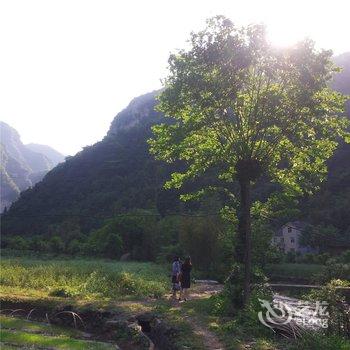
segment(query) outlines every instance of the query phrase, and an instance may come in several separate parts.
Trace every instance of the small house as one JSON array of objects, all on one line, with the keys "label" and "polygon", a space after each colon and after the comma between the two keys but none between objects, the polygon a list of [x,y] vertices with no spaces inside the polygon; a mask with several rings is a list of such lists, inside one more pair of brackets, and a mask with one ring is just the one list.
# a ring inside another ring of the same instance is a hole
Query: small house
[{"label": "small house", "polygon": [[278,247],[285,253],[294,252],[302,254],[309,253],[314,253],[317,251],[310,247],[301,245],[300,241],[300,237],[302,232],[305,228],[307,224],[301,221],[292,221],[294,222],[289,222],[284,225],[277,231],[272,240],[272,244]]}]

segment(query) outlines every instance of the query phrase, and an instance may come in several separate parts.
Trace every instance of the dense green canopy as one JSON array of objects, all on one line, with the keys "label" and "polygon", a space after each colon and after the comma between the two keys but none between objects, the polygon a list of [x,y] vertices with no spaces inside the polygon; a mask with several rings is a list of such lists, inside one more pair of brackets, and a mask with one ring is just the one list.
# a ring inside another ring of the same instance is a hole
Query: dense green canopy
[{"label": "dense green canopy", "polygon": [[[181,188],[187,180],[200,177],[210,172],[220,181],[223,189],[229,191],[233,181],[237,180],[240,188],[240,203],[238,259],[245,264],[244,302],[248,301],[250,290],[250,277],[252,256],[251,219],[251,184],[263,175],[282,185],[287,193],[294,195],[312,192],[324,177],[327,170],[326,161],[333,153],[340,139],[345,138],[348,119],[340,116],[344,110],[345,97],[329,88],[328,83],[336,69],[331,63],[331,51],[317,51],[313,43],[307,40],[287,49],[277,49],[268,44],[263,26],[255,25],[242,28],[235,27],[230,20],[220,16],[211,19],[203,31],[191,35],[190,48],[171,55],[169,61],[170,74],[165,81],[165,89],[159,98],[159,110],[170,118],[170,122],[153,127],[155,137],[150,141],[151,151],[157,158],[171,163],[181,159],[186,165],[185,171],[175,172],[167,183],[167,187]],[[204,187],[194,195],[204,193]],[[214,189],[210,185],[205,189]]]}]

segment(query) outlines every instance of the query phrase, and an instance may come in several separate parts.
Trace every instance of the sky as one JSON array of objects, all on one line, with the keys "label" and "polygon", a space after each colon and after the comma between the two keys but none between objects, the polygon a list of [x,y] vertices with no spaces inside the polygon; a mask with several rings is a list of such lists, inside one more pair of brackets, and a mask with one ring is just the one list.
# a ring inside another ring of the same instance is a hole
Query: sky
[{"label": "sky", "polygon": [[103,138],[116,114],[126,106],[132,98],[161,87],[161,79],[165,77],[169,53],[185,46],[190,32],[204,28],[206,18],[220,14],[227,16],[238,25],[246,25],[252,23],[265,23],[269,38],[274,45],[285,46],[307,37],[314,39],[319,47],[333,50],[335,54],[350,51],[349,26],[350,0],[344,0],[190,0],[137,0],[21,0],[0,0],[0,119],[18,130],[24,143],[37,143],[49,145],[66,155],[73,155],[85,146],[93,144]]}]

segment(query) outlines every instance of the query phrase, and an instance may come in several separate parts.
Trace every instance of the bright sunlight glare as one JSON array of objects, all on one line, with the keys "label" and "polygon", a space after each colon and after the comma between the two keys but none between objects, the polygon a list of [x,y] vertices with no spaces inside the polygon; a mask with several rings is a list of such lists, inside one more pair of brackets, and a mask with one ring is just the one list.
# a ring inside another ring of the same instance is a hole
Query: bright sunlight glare
[{"label": "bright sunlight glare", "polygon": [[270,40],[277,46],[289,45],[306,37],[313,38],[319,47],[333,50],[336,55],[350,50],[349,27],[350,0],[344,0],[206,0],[150,1],[132,0],[126,1],[104,0],[0,0],[0,44],[1,48],[0,63],[0,119],[17,129],[25,143],[31,142],[47,144],[66,154],[74,154],[84,146],[100,140],[105,135],[114,116],[136,96],[161,87],[160,79],[165,76],[169,53],[184,47],[190,32],[200,30],[208,17],[223,14],[239,25],[246,25],[250,23],[265,23]]}]

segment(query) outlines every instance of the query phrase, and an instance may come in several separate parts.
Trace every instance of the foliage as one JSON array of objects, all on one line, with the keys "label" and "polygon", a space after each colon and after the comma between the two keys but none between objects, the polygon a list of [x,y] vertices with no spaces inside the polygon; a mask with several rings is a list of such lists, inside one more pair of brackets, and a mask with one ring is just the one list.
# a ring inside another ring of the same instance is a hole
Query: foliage
[{"label": "foliage", "polygon": [[340,262],[341,262],[345,263],[350,264],[350,250],[346,250],[348,251],[343,252],[339,258]]},{"label": "foliage", "polygon": [[328,260],[322,272],[314,276],[315,280],[319,282],[320,283],[327,283],[334,279],[350,280],[350,264],[348,263],[344,263],[346,264],[336,261],[338,260],[329,259],[331,260]]},{"label": "foliage", "polygon": [[327,307],[327,312],[329,313],[328,322],[327,333],[335,335],[348,336],[349,338],[350,332],[350,311],[349,307],[346,303],[343,293],[340,289],[337,289],[337,287],[349,287],[350,285],[349,281],[336,280],[332,280],[325,286],[319,290],[314,290],[308,294],[308,298],[313,301],[317,300],[326,302],[328,306]]},{"label": "foliage", "polygon": [[340,232],[337,228],[332,225],[327,226],[317,225],[313,226],[309,225],[302,232],[300,244],[308,246],[319,248],[321,252],[325,252],[330,248],[336,246],[346,246],[346,244],[350,246],[350,231],[342,234]]},{"label": "foliage", "polygon": [[50,291],[49,295],[52,296],[66,298],[73,297],[77,295],[78,293],[75,291],[69,288],[65,287],[60,287],[62,288],[57,288]]},{"label": "foliage", "polygon": [[24,238],[20,236],[14,236],[9,239],[8,240],[7,244],[9,248],[11,248],[21,250],[26,250],[29,248],[29,244],[27,240]]},{"label": "foliage", "polygon": [[297,263],[316,264],[323,264],[323,265],[327,263],[331,257],[332,256],[328,253],[314,254],[310,253],[306,253],[306,254],[296,257],[296,261]]},{"label": "foliage", "polygon": [[303,188],[310,193],[314,176],[320,178],[325,175],[325,160],[331,155],[337,144],[338,136],[345,136],[346,119],[342,119],[336,115],[342,112],[345,99],[339,94],[328,89],[326,84],[334,70],[330,61],[331,53],[327,51],[317,52],[311,42],[307,41],[285,51],[272,50],[265,41],[264,29],[258,25],[238,29],[227,18],[215,17],[209,21],[206,29],[191,36],[191,48],[171,55],[169,60],[170,74],[165,82],[166,88],[159,97],[160,103],[159,108],[171,121],[152,128],[156,138],[150,140],[151,150],[157,158],[170,162],[180,158],[188,165],[185,172],[173,174],[166,186],[178,188],[187,180],[198,176],[214,168],[217,179],[230,182],[244,164],[240,162],[252,159],[255,163],[247,164],[253,172],[253,165],[257,168],[256,179],[264,169],[273,179],[280,182],[290,190],[301,192]]},{"label": "foliage", "polygon": [[[157,159],[170,163],[180,161],[185,165],[182,172],[173,172],[165,187],[180,189],[190,181],[207,176],[208,184],[202,184],[197,192],[180,196],[183,200],[196,199],[208,191],[219,190],[235,198],[233,182],[238,181],[240,193],[240,210],[236,252],[236,259],[245,264],[244,294],[246,303],[248,299],[251,270],[251,184],[264,176],[273,182],[281,184],[290,195],[311,194],[325,177],[327,171],[326,160],[331,157],[340,140],[347,136],[348,120],[340,116],[344,109],[345,97],[329,88],[327,84],[336,70],[331,63],[331,51],[316,51],[313,42],[305,41],[285,50],[273,49],[266,40],[263,27],[256,25],[238,29],[226,18],[219,16],[209,20],[206,28],[202,31],[191,35],[189,49],[171,55],[169,59],[170,74],[165,81],[165,89],[160,95],[158,108],[170,121],[153,127],[154,138],[149,141],[151,151]],[[237,205],[236,200],[230,204]]]},{"label": "foliage", "polygon": [[302,281],[310,282],[315,279],[315,276],[319,274],[323,275],[325,270],[325,266],[317,264],[306,264],[284,263],[277,264],[268,264],[265,269],[265,272],[269,278],[273,281],[304,280]]},{"label": "foliage", "polygon": [[[153,161],[149,154],[146,140],[151,136],[151,125],[164,121],[162,114],[154,111],[155,97],[158,91],[134,99],[131,104],[116,117],[107,136],[100,142],[69,158],[50,172],[45,177],[37,186],[24,192],[21,197],[1,218],[2,232],[2,246],[6,245],[7,239],[16,236],[37,238],[33,245],[29,242],[31,251],[49,252],[48,242],[53,235],[61,236],[68,254],[92,254],[86,245],[86,236],[93,229],[97,229],[103,226],[107,218],[111,218],[116,214],[126,214],[136,208],[157,209],[163,218],[168,220],[169,224],[162,234],[173,231],[171,221],[179,219],[165,215],[179,211],[178,190],[163,190],[161,186],[170,173],[182,170],[183,164],[178,163],[171,165]],[[308,220],[316,225],[335,226],[341,235],[349,233],[350,217],[347,212],[350,205],[350,172],[349,163],[350,145],[343,143],[328,163],[329,174],[319,193],[306,199],[300,206],[281,191],[273,198],[273,210],[268,212],[268,217],[272,217],[276,226],[281,225],[303,213]],[[335,75],[333,88],[348,95],[349,79],[348,54],[333,58],[335,63],[345,69]],[[268,179],[256,183],[253,196],[264,202],[272,191],[280,191],[280,187],[266,183]],[[156,254],[160,254],[163,247],[179,244],[176,239],[162,242]],[[195,204],[181,203],[181,209],[194,208]],[[199,187],[191,185],[183,189],[189,192],[195,191]],[[213,181],[213,174],[208,174],[208,178],[199,185]]]},{"label": "foliage", "polygon": [[87,243],[89,250],[97,256],[102,256],[110,258],[119,258],[122,252],[122,248],[123,244],[122,239],[119,233],[115,232],[110,225],[106,225],[98,230],[92,232],[88,239]]},{"label": "foliage", "polygon": [[65,246],[63,241],[61,237],[59,236],[53,236],[50,240],[49,242],[50,248],[51,251],[55,253],[61,253],[65,250]]},{"label": "foliage", "polygon": [[[225,283],[225,291],[230,299],[232,305],[235,309],[240,308],[243,304],[244,291],[243,289],[244,267],[239,264],[235,264],[232,270]],[[252,297],[246,307],[244,312],[248,310],[248,309],[252,312],[258,312],[260,305],[257,304],[257,297],[268,300],[272,298],[272,291],[268,288],[267,283],[267,278],[261,269],[255,267],[252,272],[252,280],[253,288]]]}]

